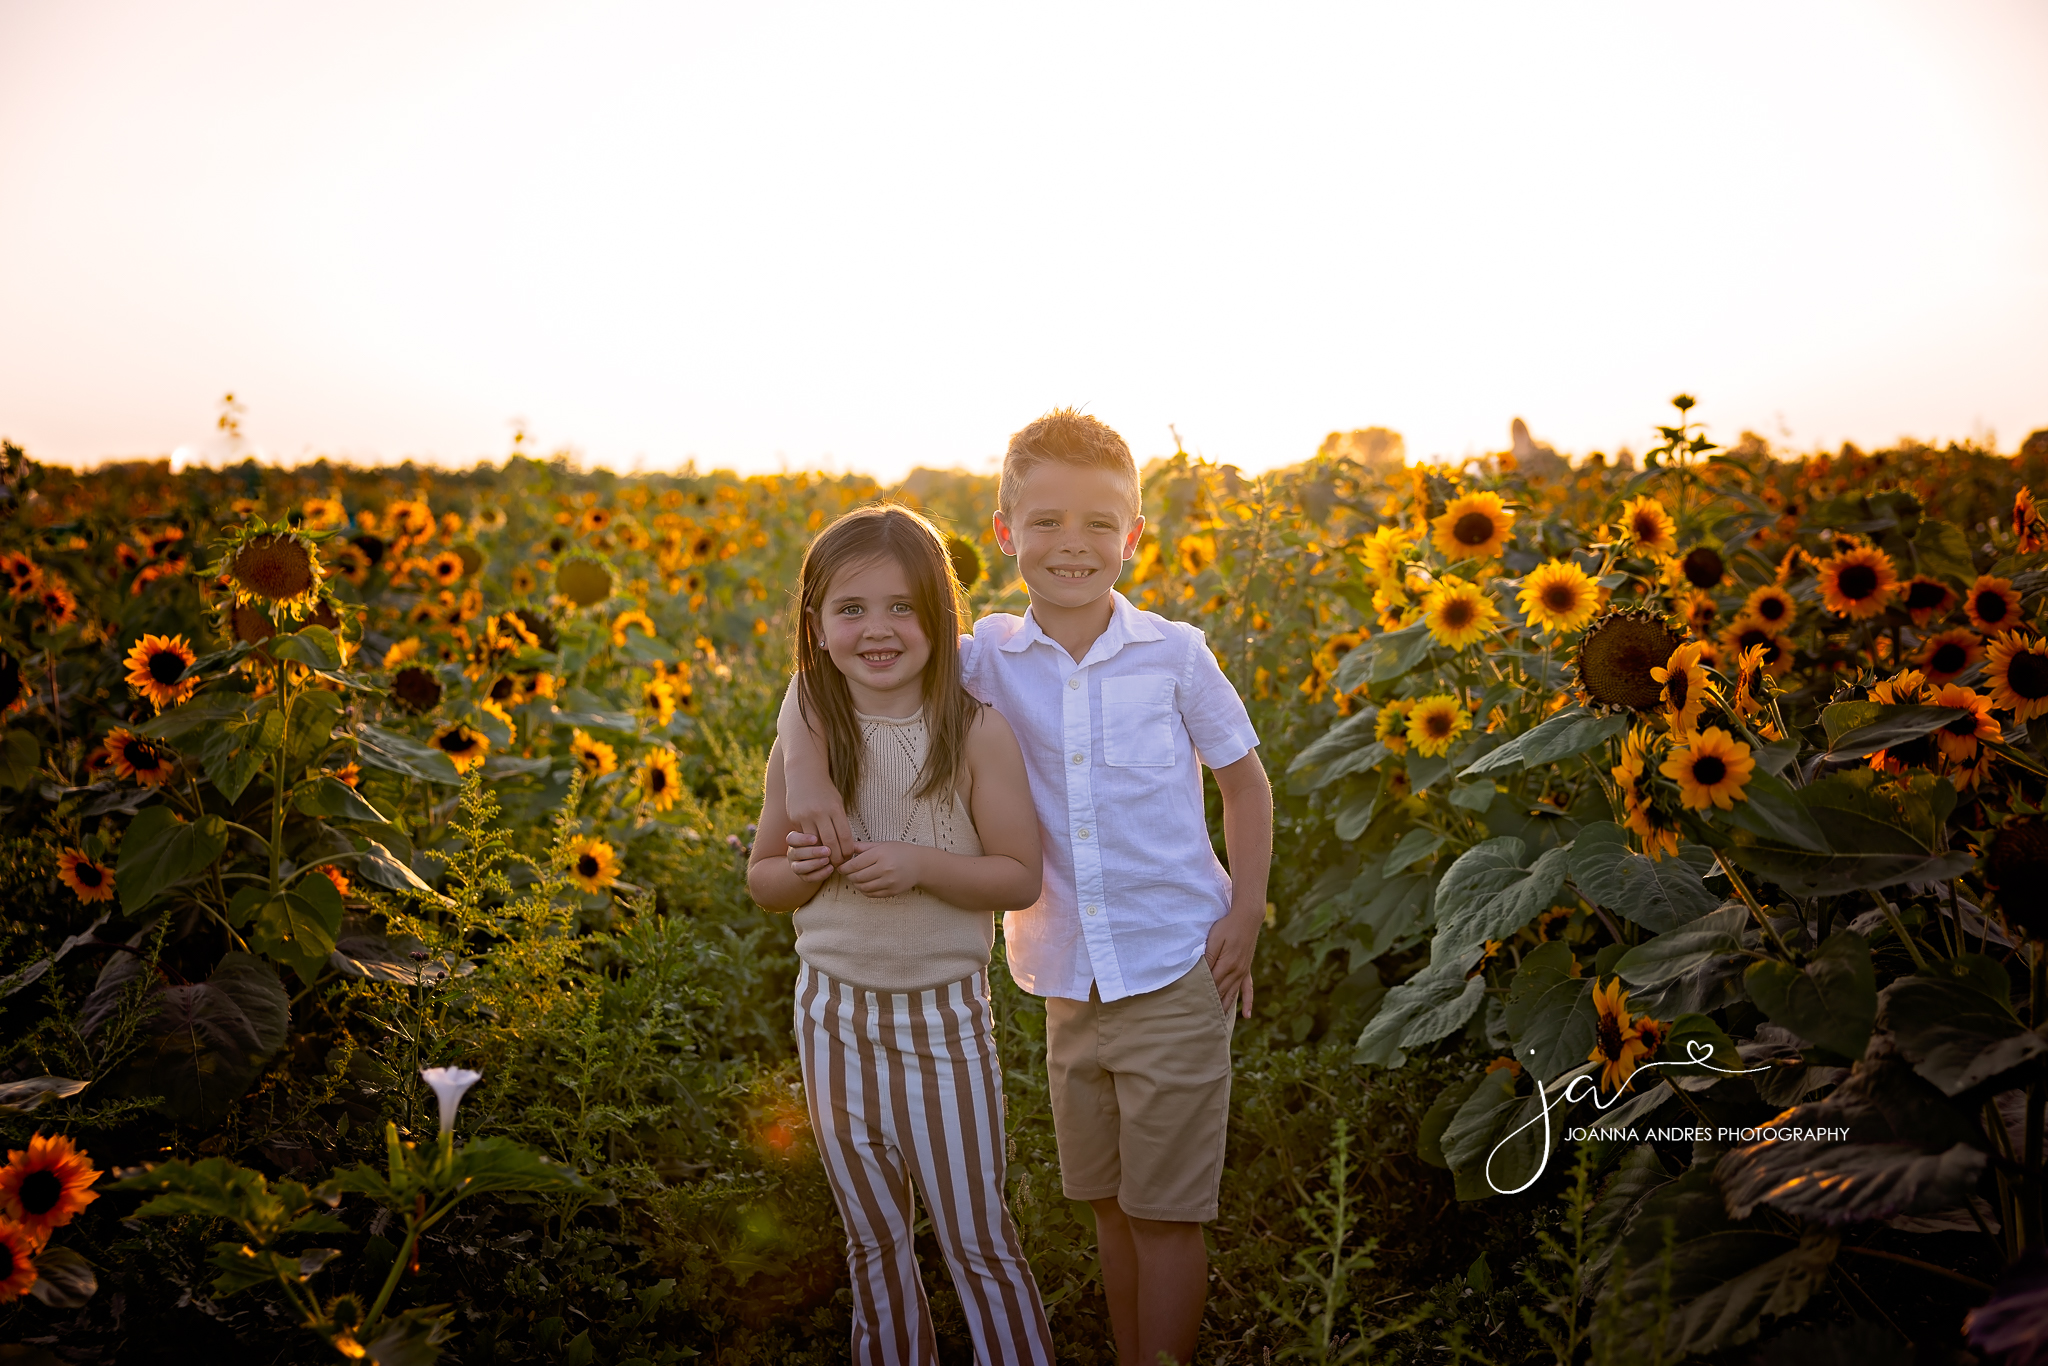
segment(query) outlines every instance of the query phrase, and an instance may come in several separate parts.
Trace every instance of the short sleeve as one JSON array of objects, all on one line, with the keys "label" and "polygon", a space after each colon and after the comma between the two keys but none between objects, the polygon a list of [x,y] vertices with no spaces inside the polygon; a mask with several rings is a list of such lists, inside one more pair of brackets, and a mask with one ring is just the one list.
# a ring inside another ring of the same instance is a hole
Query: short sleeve
[{"label": "short sleeve", "polygon": [[1228,680],[1199,629],[1188,626],[1187,652],[1177,693],[1182,719],[1203,763],[1213,769],[1225,767],[1248,755],[1260,742],[1242,700]]},{"label": "short sleeve", "polygon": [[959,660],[962,686],[977,700],[985,704],[991,702],[985,682],[978,673],[978,665],[985,656],[989,647],[979,640],[977,634],[964,634],[959,637]]}]

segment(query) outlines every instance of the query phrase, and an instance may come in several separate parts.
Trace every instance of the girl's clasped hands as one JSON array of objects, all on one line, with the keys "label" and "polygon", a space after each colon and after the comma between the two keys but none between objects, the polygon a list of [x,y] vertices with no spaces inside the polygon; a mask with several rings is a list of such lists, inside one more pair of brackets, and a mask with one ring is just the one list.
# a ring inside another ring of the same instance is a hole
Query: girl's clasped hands
[{"label": "girl's clasped hands", "polygon": [[802,831],[791,831],[787,836],[789,868],[803,882],[824,882],[836,871],[843,873],[849,884],[865,896],[880,898],[906,894],[918,884],[924,846],[893,842],[853,841],[853,855],[842,865],[833,865],[830,847],[817,838]]}]

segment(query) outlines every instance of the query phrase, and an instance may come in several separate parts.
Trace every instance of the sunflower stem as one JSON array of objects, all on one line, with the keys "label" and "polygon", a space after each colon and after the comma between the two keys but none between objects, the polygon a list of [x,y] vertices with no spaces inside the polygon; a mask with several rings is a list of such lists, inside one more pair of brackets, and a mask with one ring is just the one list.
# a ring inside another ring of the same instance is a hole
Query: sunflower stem
[{"label": "sunflower stem", "polygon": [[1788,960],[1792,957],[1790,950],[1770,922],[1754,895],[1721,850],[1716,850],[1715,855],[1717,863],[1735,891],[1753,915],[1764,935],[1778,947]]},{"label": "sunflower stem", "polygon": [[1928,963],[1920,945],[1908,932],[1893,906],[1876,890],[1872,888],[1870,895],[1877,904],[1891,928],[1904,944],[1917,970],[1923,972],[1927,971]]}]

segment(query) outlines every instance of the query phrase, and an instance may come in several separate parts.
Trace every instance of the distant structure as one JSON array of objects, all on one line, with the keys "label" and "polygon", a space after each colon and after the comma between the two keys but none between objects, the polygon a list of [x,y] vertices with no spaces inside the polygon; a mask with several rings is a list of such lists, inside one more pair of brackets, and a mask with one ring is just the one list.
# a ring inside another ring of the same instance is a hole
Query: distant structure
[{"label": "distant structure", "polygon": [[1346,432],[1330,432],[1319,448],[1317,456],[1345,458],[1369,469],[1385,470],[1401,468],[1405,463],[1405,441],[1401,433],[1378,426]]},{"label": "distant structure", "polygon": [[1524,420],[1518,416],[1511,422],[1511,451],[1518,469],[1527,476],[1554,479],[1563,478],[1569,471],[1569,462],[1551,446],[1534,441]]}]

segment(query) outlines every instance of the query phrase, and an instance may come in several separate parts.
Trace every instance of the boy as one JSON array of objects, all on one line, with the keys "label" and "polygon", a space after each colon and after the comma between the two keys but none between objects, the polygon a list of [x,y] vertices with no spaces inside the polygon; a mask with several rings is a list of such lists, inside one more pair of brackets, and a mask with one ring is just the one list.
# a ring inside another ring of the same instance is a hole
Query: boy
[{"label": "boy", "polygon": [[[1046,998],[1048,1072],[1064,1192],[1094,1208],[1102,1274],[1120,1361],[1153,1366],[1161,1352],[1190,1363],[1206,1296],[1207,1264],[1201,1224],[1216,1217],[1227,1124],[1234,1015],[1252,1013],[1251,961],[1263,918],[1271,851],[1272,798],[1249,717],[1196,628],[1135,609],[1113,586],[1144,532],[1136,466],[1124,441],[1099,420],[1062,408],[1014,434],[1005,456],[993,529],[1004,553],[1015,556],[1031,597],[1026,616],[990,615],[961,644],[964,686],[1006,716],[1022,745],[1044,841],[1044,889],[1035,906],[1003,917],[1008,968],[1022,989]],[[800,842],[839,863],[855,850],[821,744],[787,698],[781,718],[793,857]],[[1228,874],[1208,842],[1200,764],[1213,769],[1223,801]]]}]

